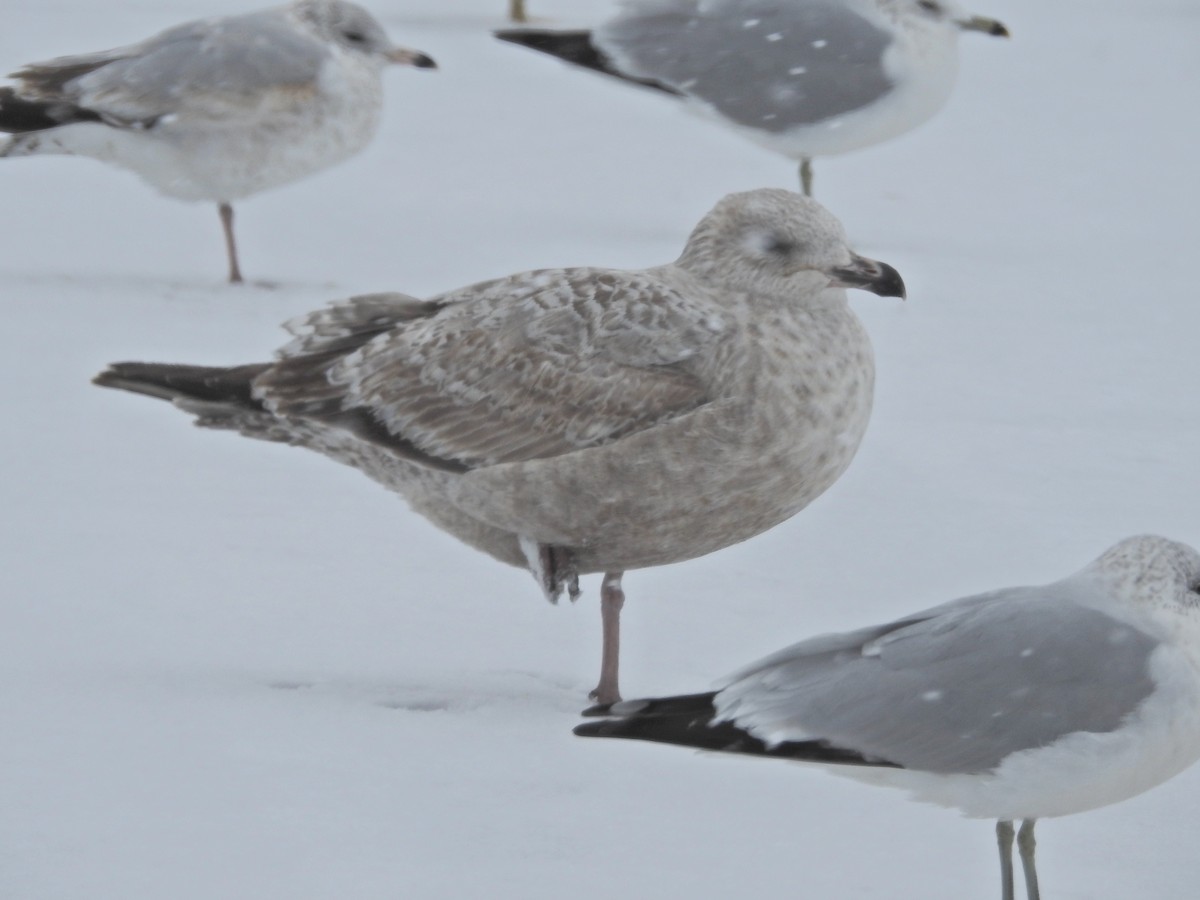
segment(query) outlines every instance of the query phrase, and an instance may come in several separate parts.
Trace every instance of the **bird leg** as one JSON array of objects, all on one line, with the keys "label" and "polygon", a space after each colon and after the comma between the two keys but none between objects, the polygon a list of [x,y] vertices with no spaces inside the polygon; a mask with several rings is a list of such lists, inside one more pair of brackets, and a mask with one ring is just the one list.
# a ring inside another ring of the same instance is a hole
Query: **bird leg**
[{"label": "bird leg", "polygon": [[1023,868],[1028,900],[1040,900],[1040,894],[1035,864],[1035,852],[1036,842],[1034,836],[1035,819],[1024,819],[1017,835],[1017,842],[1019,853]]},{"label": "bird leg", "polygon": [[528,21],[525,6],[525,0],[510,0],[509,9],[509,15],[511,20],[515,22],[524,23]]},{"label": "bird leg", "polygon": [[604,575],[601,590],[602,638],[602,656],[600,682],[588,696],[600,704],[611,704],[621,701],[618,684],[619,646],[619,619],[625,596],[621,586],[622,572],[609,572]]},{"label": "bird leg", "polygon": [[812,159],[809,157],[802,157],[800,164],[800,177],[803,195],[806,197],[812,197],[813,175]]},{"label": "bird leg", "polygon": [[1002,900],[1014,900],[1014,875],[1012,861],[1012,850],[1014,835],[1013,823],[1008,820],[999,820],[996,825],[996,831],[1000,857],[1002,884]]},{"label": "bird leg", "polygon": [[219,215],[223,228],[229,266],[229,283],[242,283],[243,279],[238,262],[237,253],[233,230],[233,208],[228,202],[221,202],[219,206]]}]

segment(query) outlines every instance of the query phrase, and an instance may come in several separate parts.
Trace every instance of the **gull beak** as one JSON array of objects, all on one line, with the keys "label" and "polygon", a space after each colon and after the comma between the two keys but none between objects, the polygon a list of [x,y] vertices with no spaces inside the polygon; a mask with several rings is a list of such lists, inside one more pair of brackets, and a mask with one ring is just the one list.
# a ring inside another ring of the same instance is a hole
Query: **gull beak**
[{"label": "gull beak", "polygon": [[906,298],[906,290],[902,278],[896,269],[884,263],[853,254],[850,265],[828,271],[831,287],[856,288],[867,290],[881,296]]},{"label": "gull beak", "polygon": [[419,51],[396,47],[388,51],[386,57],[390,63],[401,65],[409,65],[417,68],[436,69],[437,65],[431,57]]},{"label": "gull beak", "polygon": [[981,16],[973,16],[966,19],[956,20],[956,24],[963,30],[980,32],[997,37],[1010,37],[1010,32],[1004,24],[994,19]]}]

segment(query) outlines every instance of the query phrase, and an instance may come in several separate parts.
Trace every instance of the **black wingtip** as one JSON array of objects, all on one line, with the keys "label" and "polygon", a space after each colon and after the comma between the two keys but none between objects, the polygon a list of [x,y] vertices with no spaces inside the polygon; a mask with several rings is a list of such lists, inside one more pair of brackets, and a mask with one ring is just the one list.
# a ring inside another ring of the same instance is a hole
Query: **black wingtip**
[{"label": "black wingtip", "polygon": [[96,114],[63,102],[53,103],[26,99],[17,95],[11,87],[0,88],[0,132],[19,134],[46,130],[74,122],[85,121],[99,121],[100,117]]},{"label": "black wingtip", "polygon": [[532,41],[536,42],[545,35],[551,33],[542,30],[527,28],[510,28],[493,30],[493,36],[500,40],[520,45],[527,45]]},{"label": "black wingtip", "polygon": [[845,765],[895,767],[894,763],[873,757],[821,740],[786,741],[769,744],[735,722],[718,718],[715,703],[716,694],[712,692],[596,705],[583,711],[585,717],[601,717],[598,721],[584,722],[572,728],[576,736],[635,740],[683,746],[710,751]]},{"label": "black wingtip", "polygon": [[578,62],[578,56],[591,57],[597,52],[591,42],[591,32],[585,29],[559,31],[555,30],[524,28],[495,30],[492,34],[499,40],[538,50],[571,61]]},{"label": "black wingtip", "polygon": [[97,386],[131,390],[130,385],[140,383],[143,379],[144,370],[151,364],[131,362],[117,362],[110,365],[91,379],[91,383]]},{"label": "black wingtip", "polygon": [[676,89],[655,81],[626,75],[617,69],[603,52],[598,49],[592,41],[592,32],[584,29],[562,31],[521,28],[496,30],[493,34],[497,39],[550,55],[564,62],[614,78],[624,82],[675,96],[681,95]]},{"label": "black wingtip", "polygon": [[251,409],[261,409],[261,404],[253,397],[252,381],[267,368],[267,363],[232,367],[214,367],[138,362],[121,362],[112,364],[92,378],[92,383],[98,386],[123,390],[171,401],[181,399],[232,404]]}]

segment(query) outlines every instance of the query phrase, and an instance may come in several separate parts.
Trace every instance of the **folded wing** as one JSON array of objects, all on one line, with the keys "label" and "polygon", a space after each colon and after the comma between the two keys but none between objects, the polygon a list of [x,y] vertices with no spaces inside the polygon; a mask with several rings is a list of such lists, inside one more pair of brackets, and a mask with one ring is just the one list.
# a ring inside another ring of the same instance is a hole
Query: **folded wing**
[{"label": "folded wing", "polygon": [[742,674],[717,696],[718,721],[729,721],[768,743],[819,739],[832,745],[909,768],[938,773],[971,773],[992,770],[1012,753],[1045,746],[1072,732],[1104,733],[1116,729],[1154,689],[1148,660],[1159,643],[1148,635],[1097,610],[1068,602],[1047,602],[1043,592],[1064,589],[1053,584],[1047,588],[1017,589],[958,602],[902,621],[889,628],[855,633],[860,639],[836,646],[808,641],[781,652]]},{"label": "folded wing", "polygon": [[429,464],[461,470],[551,456],[605,444],[695,409],[709,400],[703,381],[688,363],[727,327],[719,314],[642,274],[582,269],[534,272],[482,284],[427,302],[392,296],[362,298],[320,313],[292,326],[301,335],[255,383],[255,393],[278,417],[317,420],[412,458],[414,449]]},{"label": "folded wing", "polygon": [[[139,44],[91,54],[65,57],[29,65],[11,75],[20,83],[15,93],[27,101],[60,105],[59,122],[98,119],[113,126],[150,127],[166,115],[233,122],[243,117],[250,121],[260,117],[265,108],[290,102],[294,95],[314,92],[321,65],[328,57],[328,50],[317,41],[289,27],[280,10],[269,10],[237,17],[191,22],[168,30]],[[64,110],[73,108],[77,115],[67,116]]]}]

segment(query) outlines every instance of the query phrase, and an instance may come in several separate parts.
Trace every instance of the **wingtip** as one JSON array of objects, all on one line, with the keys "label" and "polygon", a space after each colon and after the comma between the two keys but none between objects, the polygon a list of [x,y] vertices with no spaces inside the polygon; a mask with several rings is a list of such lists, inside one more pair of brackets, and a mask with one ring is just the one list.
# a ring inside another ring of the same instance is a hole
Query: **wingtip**
[{"label": "wingtip", "polygon": [[492,33],[495,38],[501,41],[511,43],[522,46],[528,46],[531,42],[531,38],[536,33],[533,29],[525,28],[508,28],[494,30]]},{"label": "wingtip", "polygon": [[105,369],[95,375],[91,380],[91,384],[103,387],[112,387],[119,388],[124,387],[123,381],[125,380],[122,371],[130,363],[113,363],[108,365]]},{"label": "wingtip", "polygon": [[574,727],[572,731],[575,736],[584,737],[606,737],[615,736],[617,729],[617,720],[603,719],[599,721],[581,723]]}]

